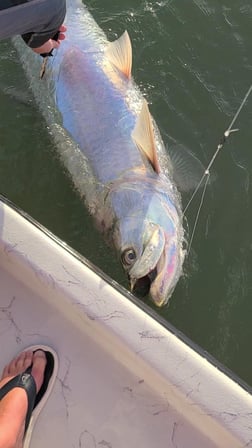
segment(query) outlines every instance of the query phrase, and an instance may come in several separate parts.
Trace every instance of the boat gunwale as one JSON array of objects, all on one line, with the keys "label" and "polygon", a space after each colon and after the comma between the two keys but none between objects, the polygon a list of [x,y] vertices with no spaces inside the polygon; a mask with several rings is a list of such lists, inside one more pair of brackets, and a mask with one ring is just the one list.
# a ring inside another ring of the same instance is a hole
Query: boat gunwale
[{"label": "boat gunwale", "polygon": [[0,202],[9,207],[15,212],[34,226],[56,244],[77,260],[83,264],[123,296],[130,301],[172,334],[178,338],[182,342],[217,369],[236,383],[252,396],[252,387],[231,370],[223,364],[206,350],[192,340],[181,331],[161,316],[153,309],[149,307],[146,303],[137,298],[98,267],[84,256],[70,246],[46,227],[26,212],[20,207],[14,203],[1,193],[0,196]]}]

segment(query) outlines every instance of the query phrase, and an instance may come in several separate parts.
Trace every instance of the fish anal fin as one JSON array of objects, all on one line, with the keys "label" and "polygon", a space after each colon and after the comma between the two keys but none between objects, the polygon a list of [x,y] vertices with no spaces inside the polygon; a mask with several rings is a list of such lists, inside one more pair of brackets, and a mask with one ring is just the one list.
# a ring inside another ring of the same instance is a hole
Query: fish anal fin
[{"label": "fish anal fin", "polygon": [[152,119],[149,110],[148,105],[146,99],[143,102],[142,108],[138,117],[136,123],[135,127],[131,135],[132,138],[135,143],[144,156],[147,157],[153,168],[157,173],[160,173],[160,167],[158,159],[157,150],[154,136]]},{"label": "fish anal fin", "polygon": [[126,30],[116,41],[109,43],[106,51],[106,55],[109,59],[110,63],[123,73],[127,78],[131,78],[132,62],[132,48],[130,39],[129,35]]}]

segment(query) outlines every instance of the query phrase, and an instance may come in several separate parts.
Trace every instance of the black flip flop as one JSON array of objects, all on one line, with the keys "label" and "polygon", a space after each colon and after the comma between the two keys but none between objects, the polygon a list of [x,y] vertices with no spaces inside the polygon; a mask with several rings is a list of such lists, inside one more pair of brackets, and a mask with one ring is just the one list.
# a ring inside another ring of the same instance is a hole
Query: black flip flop
[{"label": "black flip flop", "polygon": [[28,448],[33,428],[36,420],[47,399],[50,394],[57,375],[58,365],[58,359],[55,351],[49,347],[42,345],[40,346],[35,346],[29,347],[22,351],[31,351],[35,352],[39,350],[44,351],[47,359],[47,362],[44,374],[44,380],[38,394],[36,394],[36,385],[33,377],[31,373],[32,365],[22,373],[13,378],[0,389],[0,401],[14,388],[17,387],[24,389],[26,392],[28,400],[28,407],[26,416],[24,442],[23,448]]}]

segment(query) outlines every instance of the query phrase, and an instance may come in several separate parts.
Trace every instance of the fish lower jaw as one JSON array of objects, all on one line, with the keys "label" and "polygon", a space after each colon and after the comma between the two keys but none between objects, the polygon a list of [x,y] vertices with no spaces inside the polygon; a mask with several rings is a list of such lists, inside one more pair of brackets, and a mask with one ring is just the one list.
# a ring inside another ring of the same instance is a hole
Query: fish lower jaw
[{"label": "fish lower jaw", "polygon": [[175,284],[170,290],[168,294],[163,296],[157,295],[150,290],[150,296],[152,301],[158,308],[162,308],[164,306],[168,304],[169,300],[171,297],[175,288]]},{"label": "fish lower jaw", "polygon": [[165,290],[164,291],[162,276],[162,270],[157,269],[161,266],[158,265],[146,275],[137,279],[133,278],[129,278],[131,285],[131,290],[133,294],[142,299],[149,296],[150,300],[159,308],[165,306],[169,301],[172,295],[180,277],[182,274],[182,266],[184,258],[184,253],[181,254],[180,262],[178,262],[177,266],[169,280],[166,284]]},{"label": "fish lower jaw", "polygon": [[184,259],[185,253],[182,248],[178,253],[172,269],[168,275],[164,273],[164,268],[162,268],[162,263],[160,260],[160,265],[157,266],[157,274],[150,287],[149,295],[153,303],[159,308],[160,308],[168,304],[169,301],[183,272],[182,268]]}]

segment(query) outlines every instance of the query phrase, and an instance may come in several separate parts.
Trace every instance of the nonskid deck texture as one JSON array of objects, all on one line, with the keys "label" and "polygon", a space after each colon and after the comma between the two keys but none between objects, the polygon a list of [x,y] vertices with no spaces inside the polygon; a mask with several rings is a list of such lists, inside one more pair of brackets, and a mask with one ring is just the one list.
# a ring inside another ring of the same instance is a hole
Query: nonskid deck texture
[{"label": "nonskid deck texture", "polygon": [[210,448],[214,447],[233,448],[252,446],[252,396],[239,386],[133,303],[128,296],[122,294],[86,265],[84,260],[78,259],[65,247],[8,206],[0,204],[0,285],[0,302],[1,368],[14,356],[29,345],[44,344],[52,346],[59,355],[59,371],[54,389],[40,416],[32,436],[31,447],[37,448],[58,446],[63,447],[154,448]]}]

